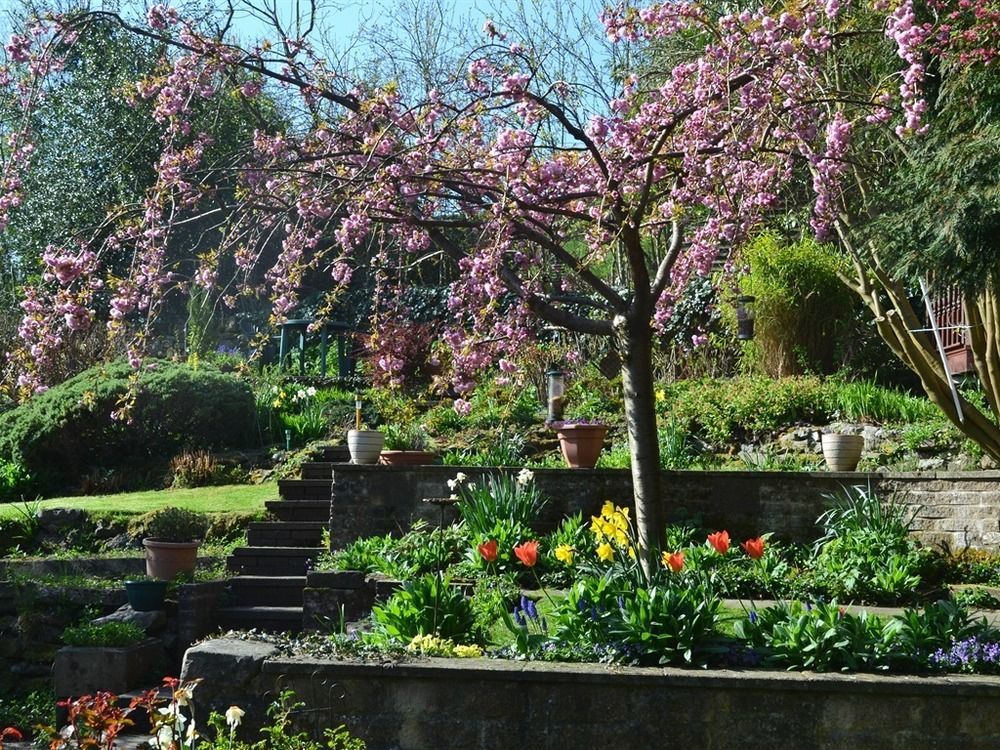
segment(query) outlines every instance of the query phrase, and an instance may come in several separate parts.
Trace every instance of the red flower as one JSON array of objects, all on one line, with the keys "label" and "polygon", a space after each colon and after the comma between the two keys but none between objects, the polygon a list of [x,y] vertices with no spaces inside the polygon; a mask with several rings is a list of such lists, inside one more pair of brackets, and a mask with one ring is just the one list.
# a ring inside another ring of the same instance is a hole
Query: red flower
[{"label": "red flower", "polygon": [[730,537],[727,531],[723,530],[723,531],[716,532],[707,536],[707,540],[714,549],[717,552],[722,555],[726,554],[730,546]]},{"label": "red flower", "polygon": [[759,559],[764,555],[765,547],[765,541],[763,537],[759,537],[747,540],[741,545],[747,555],[753,559]]},{"label": "red flower", "polygon": [[498,544],[496,540],[490,540],[477,546],[478,551],[483,560],[489,563],[495,562],[498,556]]},{"label": "red flower", "polygon": [[521,544],[514,547],[514,554],[525,566],[530,568],[536,566],[538,555],[538,547],[539,543],[536,539]]},{"label": "red flower", "polygon": [[664,555],[665,562],[672,572],[677,573],[681,571],[684,566],[685,560],[685,556],[683,552],[676,552]]},{"label": "red flower", "polygon": [[23,740],[23,735],[19,730],[13,727],[5,727],[0,733],[0,741],[7,739],[11,739],[14,741],[19,741]]}]

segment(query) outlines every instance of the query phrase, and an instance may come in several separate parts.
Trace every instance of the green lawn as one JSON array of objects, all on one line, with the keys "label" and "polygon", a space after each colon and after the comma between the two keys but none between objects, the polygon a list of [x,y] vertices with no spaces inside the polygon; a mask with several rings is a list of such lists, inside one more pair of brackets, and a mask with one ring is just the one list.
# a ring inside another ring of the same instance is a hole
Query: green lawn
[{"label": "green lawn", "polygon": [[[41,508],[82,508],[96,513],[139,514],[161,507],[172,506],[200,512],[250,512],[264,510],[264,501],[278,498],[277,486],[273,483],[258,485],[231,485],[190,489],[160,490],[92,496],[79,496],[47,499],[41,502]],[[25,506],[18,504],[0,504],[0,518],[16,515]]]}]

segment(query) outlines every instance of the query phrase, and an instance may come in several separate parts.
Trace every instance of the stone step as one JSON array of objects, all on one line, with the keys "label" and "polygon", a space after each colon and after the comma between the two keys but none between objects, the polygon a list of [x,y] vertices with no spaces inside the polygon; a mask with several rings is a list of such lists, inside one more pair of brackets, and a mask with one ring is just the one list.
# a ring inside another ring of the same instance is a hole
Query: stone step
[{"label": "stone step", "polygon": [[254,629],[267,632],[298,632],[302,631],[303,610],[301,606],[242,606],[222,608],[218,611],[219,623],[223,629]]},{"label": "stone step", "polygon": [[263,522],[251,522],[248,526],[248,542],[251,547],[292,547],[321,546],[323,530],[327,527],[327,523],[316,521],[267,521]]},{"label": "stone step", "polygon": [[325,446],[323,450],[323,461],[320,463],[345,463],[350,461],[350,454],[349,447],[345,444],[340,445]]},{"label": "stone step", "polygon": [[306,462],[300,465],[300,478],[304,480],[323,480],[332,481],[332,474],[334,470],[335,464],[328,461],[320,462]]},{"label": "stone step", "polygon": [[230,579],[230,584],[234,606],[302,606],[302,595],[307,580],[305,576],[261,576],[243,575]]},{"label": "stone step", "polygon": [[329,524],[331,503],[329,498],[322,501],[305,501],[287,502],[280,500],[267,501],[265,505],[269,512],[275,516],[281,521],[298,522],[310,521]]},{"label": "stone step", "polygon": [[244,575],[273,576],[303,576],[323,551],[321,547],[245,547],[235,549],[227,561],[227,570]]},{"label": "stone step", "polygon": [[287,479],[278,481],[278,487],[282,500],[288,502],[315,501],[329,501],[332,493],[332,477],[316,479]]}]

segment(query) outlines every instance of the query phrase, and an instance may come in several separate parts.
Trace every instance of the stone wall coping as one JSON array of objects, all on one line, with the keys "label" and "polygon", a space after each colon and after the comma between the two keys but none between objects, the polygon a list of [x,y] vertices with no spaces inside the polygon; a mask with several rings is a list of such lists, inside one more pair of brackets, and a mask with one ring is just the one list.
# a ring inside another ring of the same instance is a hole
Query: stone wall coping
[{"label": "stone wall coping", "polygon": [[393,677],[453,680],[464,675],[476,680],[521,681],[536,683],[612,683],[629,686],[664,685],[695,689],[731,688],[753,690],[840,693],[971,696],[1000,698],[1000,677],[975,675],[924,676],[820,673],[761,670],[702,670],[665,667],[625,667],[591,664],[427,657],[418,660],[387,664],[348,659],[336,660],[307,657],[268,658],[262,665],[263,674],[319,676],[325,672],[376,679],[390,670]]},{"label": "stone wall coping", "polygon": [[[660,470],[662,477],[679,476],[690,477],[694,476],[763,479],[771,477],[782,478],[793,477],[815,479],[840,479],[854,483],[862,483],[866,481],[905,480],[928,480],[939,479],[975,481],[992,480],[1000,481],[1000,470],[966,471],[869,472],[793,471],[705,470]],[[332,471],[344,474],[362,474],[374,471],[385,473],[439,472],[452,476],[459,472],[469,473],[512,472],[521,470],[521,466],[505,467],[496,467],[437,465],[413,466],[358,465],[346,463],[334,463]],[[533,474],[557,476],[570,471],[574,476],[603,475],[630,475],[630,469],[607,469],[531,468]],[[329,480],[306,480],[313,482],[320,482]]]}]

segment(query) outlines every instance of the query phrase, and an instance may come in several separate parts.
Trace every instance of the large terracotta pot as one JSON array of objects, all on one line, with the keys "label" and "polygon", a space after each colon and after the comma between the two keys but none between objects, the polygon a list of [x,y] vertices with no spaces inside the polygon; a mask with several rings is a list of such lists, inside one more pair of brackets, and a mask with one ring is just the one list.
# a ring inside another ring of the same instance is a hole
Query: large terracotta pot
[{"label": "large terracotta pot", "polygon": [[153,578],[167,581],[172,580],[180,573],[194,573],[200,541],[182,543],[174,542],[166,542],[146,537],[143,541],[146,555],[146,565],[147,575]]},{"label": "large terracotta pot", "polygon": [[562,455],[570,468],[593,468],[596,464],[603,447],[604,438],[608,429],[606,425],[580,425],[567,424],[557,427],[557,437],[559,438]]},{"label": "large terracotta pot", "polygon": [[828,467],[832,471],[855,471],[860,460],[864,445],[864,437],[860,435],[855,435],[828,433],[822,435],[821,441],[823,454]]},{"label": "large terracotta pot", "polygon": [[384,434],[376,430],[349,430],[347,440],[351,456],[351,464],[374,464],[378,463],[381,450],[384,443]]},{"label": "large terracotta pot", "polygon": [[437,458],[436,454],[428,451],[410,450],[383,450],[380,454],[380,463],[392,466],[411,466],[430,465],[434,463]]}]

